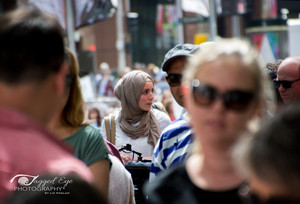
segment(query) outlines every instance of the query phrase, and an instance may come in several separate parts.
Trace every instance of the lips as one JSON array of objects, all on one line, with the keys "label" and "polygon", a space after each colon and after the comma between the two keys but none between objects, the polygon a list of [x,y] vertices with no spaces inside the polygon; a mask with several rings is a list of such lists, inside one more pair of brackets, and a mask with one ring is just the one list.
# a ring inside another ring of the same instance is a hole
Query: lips
[{"label": "lips", "polygon": [[225,122],[222,120],[208,120],[206,124],[211,128],[214,129],[224,129],[225,127]]},{"label": "lips", "polygon": [[281,93],[281,98],[288,98],[288,95],[282,94]]}]

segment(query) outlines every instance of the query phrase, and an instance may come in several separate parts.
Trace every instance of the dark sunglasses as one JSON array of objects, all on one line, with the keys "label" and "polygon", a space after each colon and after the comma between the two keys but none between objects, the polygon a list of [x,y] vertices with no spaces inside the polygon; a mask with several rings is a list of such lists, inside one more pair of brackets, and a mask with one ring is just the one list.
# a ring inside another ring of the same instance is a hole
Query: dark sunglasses
[{"label": "dark sunglasses", "polygon": [[171,87],[179,86],[181,84],[182,78],[182,74],[168,74],[168,76],[166,76],[166,79],[168,83]]},{"label": "dark sunglasses", "polygon": [[202,84],[196,79],[195,78],[192,82],[192,91],[193,97],[195,101],[198,105],[205,106],[209,106],[213,104],[217,98],[221,98],[223,101],[224,106],[229,110],[239,111],[239,112],[243,111],[247,109],[250,103],[254,98],[255,94],[251,92],[236,90],[227,91],[226,93],[220,93],[213,87],[208,85]]},{"label": "dark sunglasses", "polygon": [[273,81],[275,88],[279,88],[282,83],[283,88],[287,89],[290,88],[291,88],[292,84],[295,82],[300,80],[300,79],[297,79],[292,81],[282,80],[278,80],[274,79]]}]

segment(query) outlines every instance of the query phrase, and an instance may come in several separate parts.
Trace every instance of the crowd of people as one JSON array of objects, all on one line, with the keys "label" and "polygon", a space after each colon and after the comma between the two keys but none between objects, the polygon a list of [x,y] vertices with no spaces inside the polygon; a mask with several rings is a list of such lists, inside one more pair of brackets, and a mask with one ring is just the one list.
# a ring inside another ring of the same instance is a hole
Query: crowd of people
[{"label": "crowd of people", "polygon": [[[100,203],[121,204],[147,203],[151,204],[180,203],[300,203],[300,196],[298,192],[300,177],[300,145],[298,125],[300,121],[300,56],[293,56],[264,64],[255,48],[248,41],[234,38],[208,42],[197,45],[185,43],[176,45],[166,53],[160,68],[151,63],[145,71],[138,63],[134,69],[127,68],[118,80],[112,77],[108,63],[100,63],[101,74],[96,75],[97,95],[115,97],[121,106],[111,113],[103,115],[97,107],[86,108],[81,91],[78,62],[75,54],[65,44],[63,30],[56,19],[32,6],[18,8],[6,13],[0,17],[0,196],[0,203]],[[141,162],[141,157],[150,163],[149,177],[143,184],[143,189],[136,185],[134,177],[125,166],[130,162]],[[128,145],[140,156],[135,158],[132,152],[119,152]],[[173,102],[177,103],[181,108],[176,118]],[[137,189],[142,194],[144,199],[136,200]]]}]

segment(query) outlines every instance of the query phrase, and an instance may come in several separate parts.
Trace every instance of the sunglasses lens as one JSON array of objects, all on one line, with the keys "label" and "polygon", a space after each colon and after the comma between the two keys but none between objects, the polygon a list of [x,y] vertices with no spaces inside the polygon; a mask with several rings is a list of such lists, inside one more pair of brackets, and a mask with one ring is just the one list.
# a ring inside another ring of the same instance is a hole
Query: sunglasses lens
[{"label": "sunglasses lens", "polygon": [[217,90],[211,86],[203,84],[202,84],[197,80],[193,80],[192,83],[193,92],[192,92],[194,100],[198,105],[207,106],[211,105],[217,98],[221,98],[223,101],[224,106],[228,109],[236,111],[243,111],[247,109],[251,101],[254,97],[254,93],[243,91],[235,90],[229,91],[223,94],[217,92]]},{"label": "sunglasses lens", "polygon": [[291,88],[291,84],[293,84],[289,81],[282,81],[282,83],[281,81],[282,85],[285,89],[290,88]]},{"label": "sunglasses lens", "polygon": [[175,86],[179,86],[181,84],[182,74],[169,74],[166,78],[166,79],[170,86],[174,87]]},{"label": "sunglasses lens", "polygon": [[253,98],[254,95],[253,94],[249,92],[239,91],[230,91],[224,95],[224,103],[227,108],[238,111],[242,111],[246,109]]},{"label": "sunglasses lens", "polygon": [[214,102],[215,98],[216,90],[211,87],[204,85],[200,85],[196,87],[193,87],[193,95],[194,99],[197,104],[206,106],[210,105]]},{"label": "sunglasses lens", "polygon": [[291,88],[293,82],[291,81],[283,81],[273,80],[273,81],[275,88],[277,88],[278,89],[282,83],[283,88],[287,89],[290,88]]}]

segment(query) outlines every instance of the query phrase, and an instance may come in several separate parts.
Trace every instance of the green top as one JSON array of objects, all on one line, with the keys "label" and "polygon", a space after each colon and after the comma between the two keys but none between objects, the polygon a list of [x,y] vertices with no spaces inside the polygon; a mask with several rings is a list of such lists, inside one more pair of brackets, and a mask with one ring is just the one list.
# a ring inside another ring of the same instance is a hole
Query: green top
[{"label": "green top", "polygon": [[108,150],[105,143],[99,130],[92,126],[88,125],[84,125],[76,132],[72,135],[64,139],[65,143],[66,142],[73,147],[74,147],[74,156],[81,160],[82,161],[88,166],[98,161],[103,159],[107,159],[110,161],[108,157]]}]

